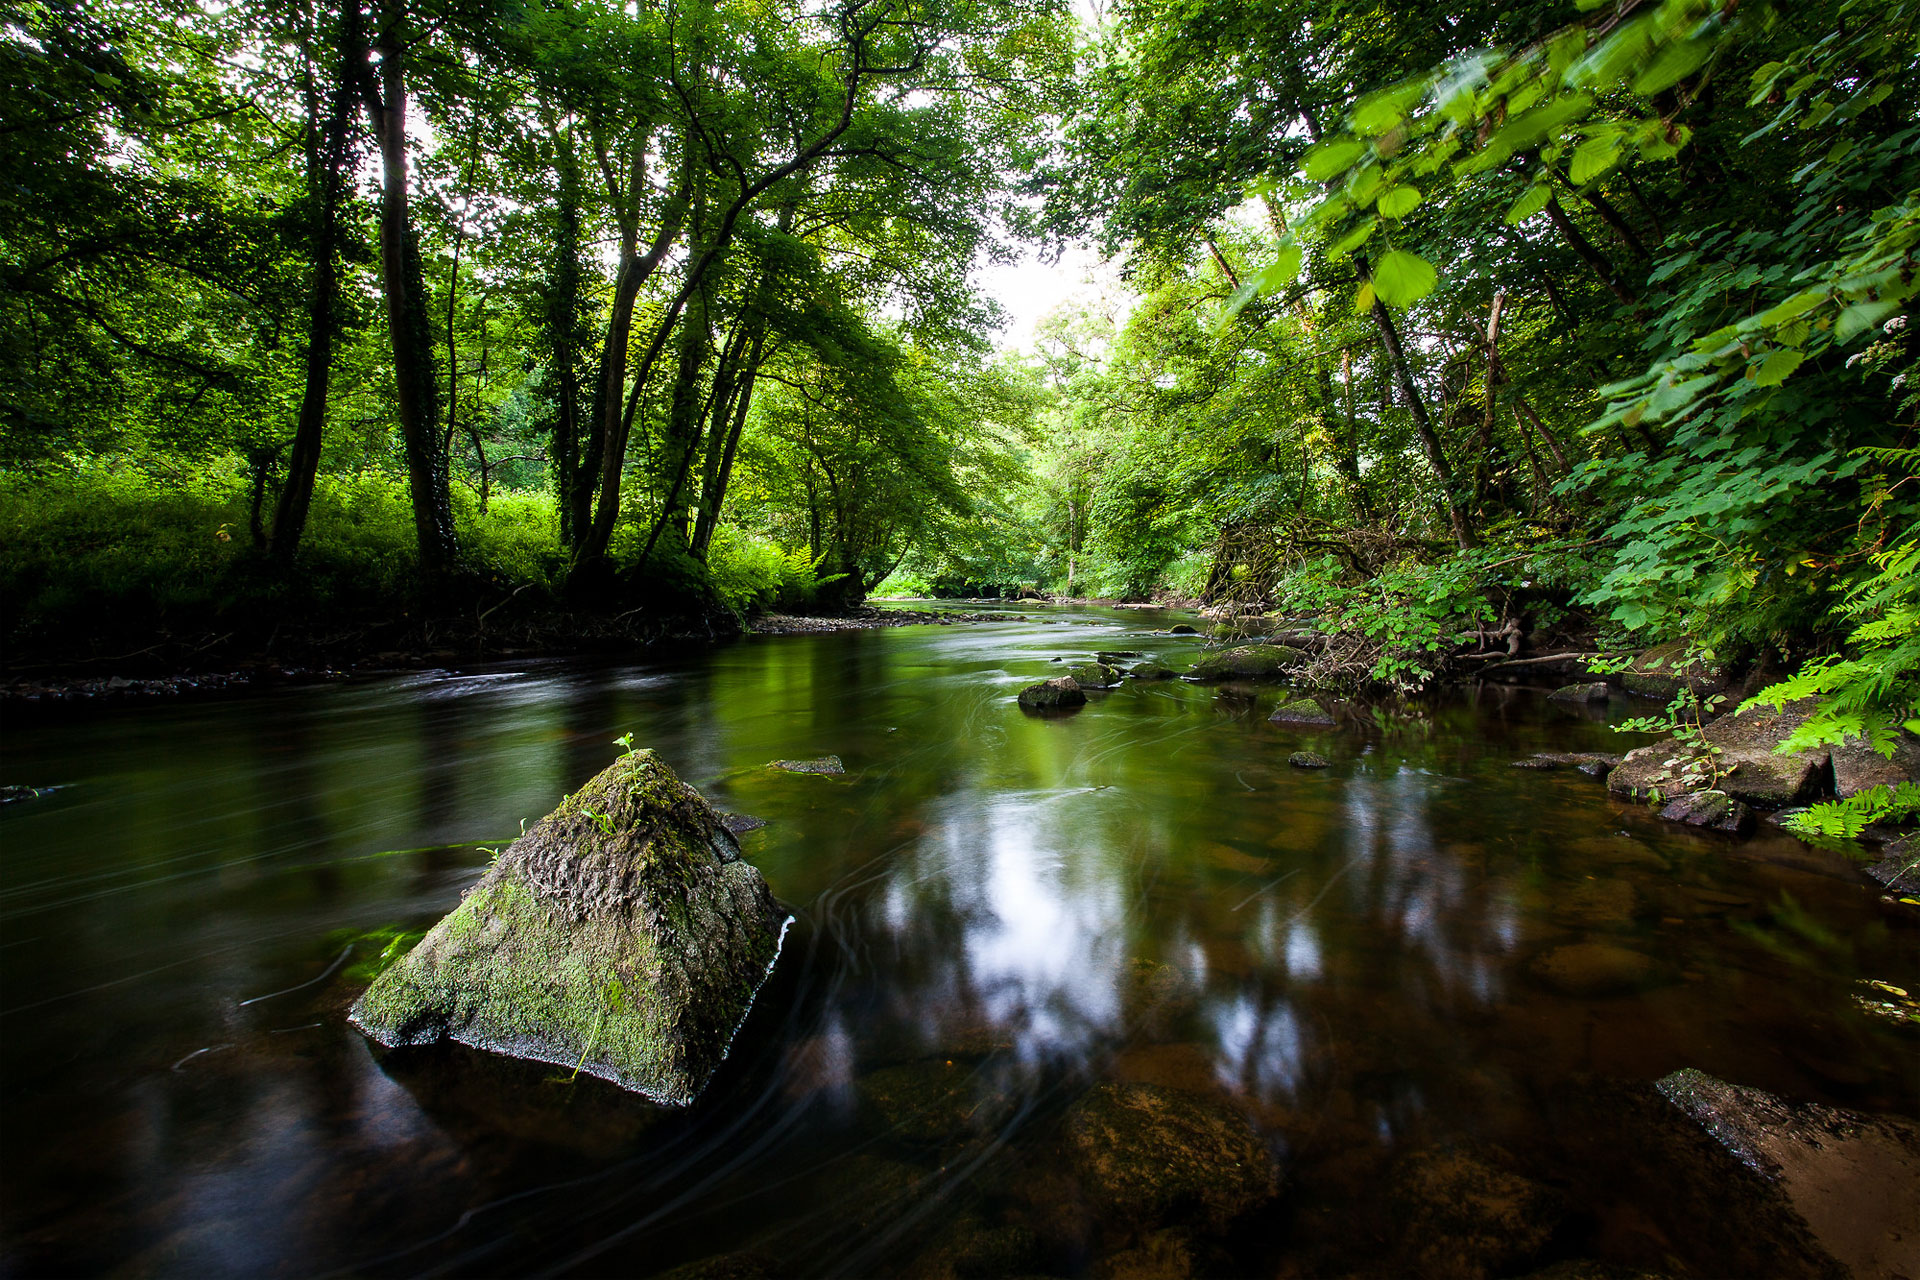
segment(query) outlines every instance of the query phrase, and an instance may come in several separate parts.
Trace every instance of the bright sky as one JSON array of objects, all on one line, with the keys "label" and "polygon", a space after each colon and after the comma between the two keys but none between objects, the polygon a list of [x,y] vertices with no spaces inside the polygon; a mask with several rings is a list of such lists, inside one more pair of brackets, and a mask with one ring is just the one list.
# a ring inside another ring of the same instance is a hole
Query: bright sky
[{"label": "bright sky", "polygon": [[1095,250],[1077,246],[1068,249],[1055,264],[1044,263],[1035,250],[1028,248],[1016,264],[990,264],[978,272],[978,283],[1008,311],[1009,324],[996,341],[1003,350],[1030,350],[1038,322],[1059,306],[1073,300],[1091,301],[1119,285],[1119,271],[1116,263],[1102,262]]}]

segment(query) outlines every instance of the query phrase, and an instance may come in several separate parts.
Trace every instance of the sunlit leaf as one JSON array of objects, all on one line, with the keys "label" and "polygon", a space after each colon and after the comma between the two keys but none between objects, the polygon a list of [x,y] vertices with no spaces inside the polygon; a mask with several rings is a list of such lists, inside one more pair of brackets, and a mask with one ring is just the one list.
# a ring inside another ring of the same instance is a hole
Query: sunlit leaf
[{"label": "sunlit leaf", "polygon": [[1431,264],[1417,255],[1403,250],[1392,250],[1382,255],[1373,267],[1372,280],[1375,291],[1381,300],[1393,306],[1407,307],[1427,296],[1437,285],[1437,274]]},{"label": "sunlit leaf", "polygon": [[1516,225],[1536,215],[1545,208],[1552,197],[1551,189],[1543,184],[1534,184],[1509,209],[1506,216],[1506,222],[1510,225]]},{"label": "sunlit leaf", "polygon": [[1388,189],[1377,198],[1376,207],[1382,216],[1392,218],[1403,218],[1421,204],[1424,197],[1417,188],[1406,185],[1398,185]]}]

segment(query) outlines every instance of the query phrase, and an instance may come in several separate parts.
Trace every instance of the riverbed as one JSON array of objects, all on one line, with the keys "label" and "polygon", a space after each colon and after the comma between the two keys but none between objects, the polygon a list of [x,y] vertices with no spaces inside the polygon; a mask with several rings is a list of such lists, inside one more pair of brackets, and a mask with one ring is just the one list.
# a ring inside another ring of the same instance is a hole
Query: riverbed
[{"label": "riverbed", "polygon": [[[1513,768],[1533,751],[1616,751],[1649,739],[1608,727],[1651,704],[1566,707],[1529,688],[1456,689],[1416,705],[1342,708],[1334,730],[1270,724],[1280,690],[1133,680],[1065,716],[1022,713],[1015,693],[1100,649],[1132,650],[1184,668],[1201,641],[1165,633],[1172,613],[1023,605],[1026,620],[746,638],[715,648],[421,673],[10,726],[0,741],[0,783],[56,789],[0,812],[0,1276],[653,1274],[724,1254],[729,1274],[1083,1275],[1159,1260],[1162,1274],[1387,1274],[1406,1257],[1408,1162],[1461,1151],[1551,1199],[1548,1229],[1505,1274],[1570,1257],[1710,1274],[1712,1262],[1650,1195],[1590,1156],[1608,1137],[1581,1098],[1688,1066],[1785,1096],[1863,1110],[1920,1114],[1912,1038],[1859,1006],[1860,980],[1920,978],[1920,934],[1845,857],[1769,830],[1744,842],[1665,824],[1577,771]],[[796,919],[773,976],[708,1095],[686,1111],[660,1110],[595,1080],[457,1047],[379,1053],[343,1017],[374,963],[448,911],[500,847],[612,760],[626,732],[728,811],[765,821],[740,842]],[[1076,1146],[1091,1105],[1172,1095],[1253,1135],[1274,1179],[1255,1206],[1208,1190],[1115,1201],[1118,1175]],[[1630,985],[1556,982],[1544,956],[1577,946],[1633,952],[1646,962]],[[831,754],[845,776],[794,775],[766,764]],[[1326,757],[1325,770],[1289,766],[1301,749]]]}]

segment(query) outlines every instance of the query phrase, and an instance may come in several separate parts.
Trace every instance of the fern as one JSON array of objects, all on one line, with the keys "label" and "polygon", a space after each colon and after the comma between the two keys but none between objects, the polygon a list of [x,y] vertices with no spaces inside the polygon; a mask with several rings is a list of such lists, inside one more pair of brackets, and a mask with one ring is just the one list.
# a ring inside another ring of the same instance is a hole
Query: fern
[{"label": "fern", "polygon": [[1904,822],[1920,812],[1920,784],[1902,782],[1893,787],[1875,786],[1843,800],[1819,803],[1802,812],[1790,815],[1781,824],[1789,830],[1805,835],[1833,836],[1856,839],[1872,824]]}]

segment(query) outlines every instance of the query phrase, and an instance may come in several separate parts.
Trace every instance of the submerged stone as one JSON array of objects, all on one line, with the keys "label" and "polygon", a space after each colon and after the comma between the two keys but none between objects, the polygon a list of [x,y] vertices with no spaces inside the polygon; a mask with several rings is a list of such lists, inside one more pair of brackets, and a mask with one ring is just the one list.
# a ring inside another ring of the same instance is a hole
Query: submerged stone
[{"label": "submerged stone", "polygon": [[896,1136],[912,1143],[937,1144],[995,1130],[1012,1109],[1011,1102],[975,1064],[938,1059],[880,1069],[857,1082],[860,1093],[872,1104]]},{"label": "submerged stone", "polygon": [[1172,669],[1151,660],[1147,660],[1134,665],[1127,673],[1131,678],[1146,680],[1165,680],[1173,678],[1176,674]]},{"label": "submerged stone", "polygon": [[449,1039],[490,1051],[578,1069],[665,1103],[689,1104],[718,1067],[778,953],[785,915],[707,801],[648,750],[621,757],[503,852],[477,885],[409,954],[382,974],[352,1008],[352,1022],[383,1046],[422,1045]]},{"label": "submerged stone", "polygon": [[1288,759],[1289,765],[1296,768],[1305,769],[1321,769],[1330,767],[1330,761],[1314,752],[1306,751],[1299,751],[1291,754]]},{"label": "submerged stone", "polygon": [[1079,685],[1070,675],[1043,681],[1027,687],[1018,694],[1018,704],[1023,708],[1031,710],[1062,710],[1083,705],[1088,700]]},{"label": "submerged stone", "polygon": [[1306,663],[1309,657],[1301,650],[1285,646],[1266,644],[1253,644],[1204,655],[1193,664],[1187,673],[1189,678],[1198,680],[1247,679],[1267,680],[1278,679],[1287,672]]},{"label": "submerged stone", "polygon": [[1072,666],[1068,669],[1068,674],[1082,689],[1091,688],[1108,688],[1121,683],[1123,673],[1116,667],[1100,662],[1091,664],[1080,664]]},{"label": "submerged stone", "polygon": [[1086,1192],[1099,1203],[1141,1227],[1159,1224],[1181,1214],[1196,1214],[1218,1227],[1275,1195],[1278,1171],[1269,1149],[1243,1116],[1225,1105],[1202,1096],[1146,1084],[1102,1084],[1076,1103],[1066,1118],[1068,1146]]},{"label": "submerged stone", "polygon": [[1591,752],[1541,752],[1514,762],[1512,767],[1550,771],[1563,767],[1571,767],[1591,776],[1604,779],[1621,761],[1622,757],[1616,754]]},{"label": "submerged stone", "polygon": [[1412,1273],[1438,1280],[1482,1280],[1489,1276],[1509,1274],[1535,1256],[1550,1239],[1565,1213],[1565,1204],[1553,1190],[1514,1171],[1511,1157],[1498,1148],[1437,1147],[1413,1153],[1399,1163],[1392,1178],[1391,1201],[1403,1232],[1402,1253],[1413,1266]]},{"label": "submerged stone", "polygon": [[1668,976],[1654,959],[1640,952],[1607,943],[1583,942],[1554,948],[1537,955],[1529,967],[1534,976],[1545,985],[1560,994],[1577,998],[1600,998],[1629,994],[1661,984]]},{"label": "submerged stone", "polygon": [[1117,665],[1125,660],[1146,657],[1143,653],[1136,651],[1098,651],[1095,655],[1096,661],[1102,664]]},{"label": "submerged stone", "polygon": [[1600,703],[1607,701],[1609,697],[1609,686],[1604,682],[1585,682],[1566,685],[1558,688],[1548,695],[1549,700],[1579,704]]},{"label": "submerged stone", "polygon": [[1745,835],[1753,825],[1753,812],[1744,804],[1719,791],[1699,791],[1680,796],[1662,807],[1659,815],[1667,820],[1739,835]]},{"label": "submerged stone", "polygon": [[844,775],[845,771],[844,765],[837,755],[830,755],[815,759],[799,761],[787,760],[777,760],[770,762],[770,767],[793,773],[815,775]]}]

